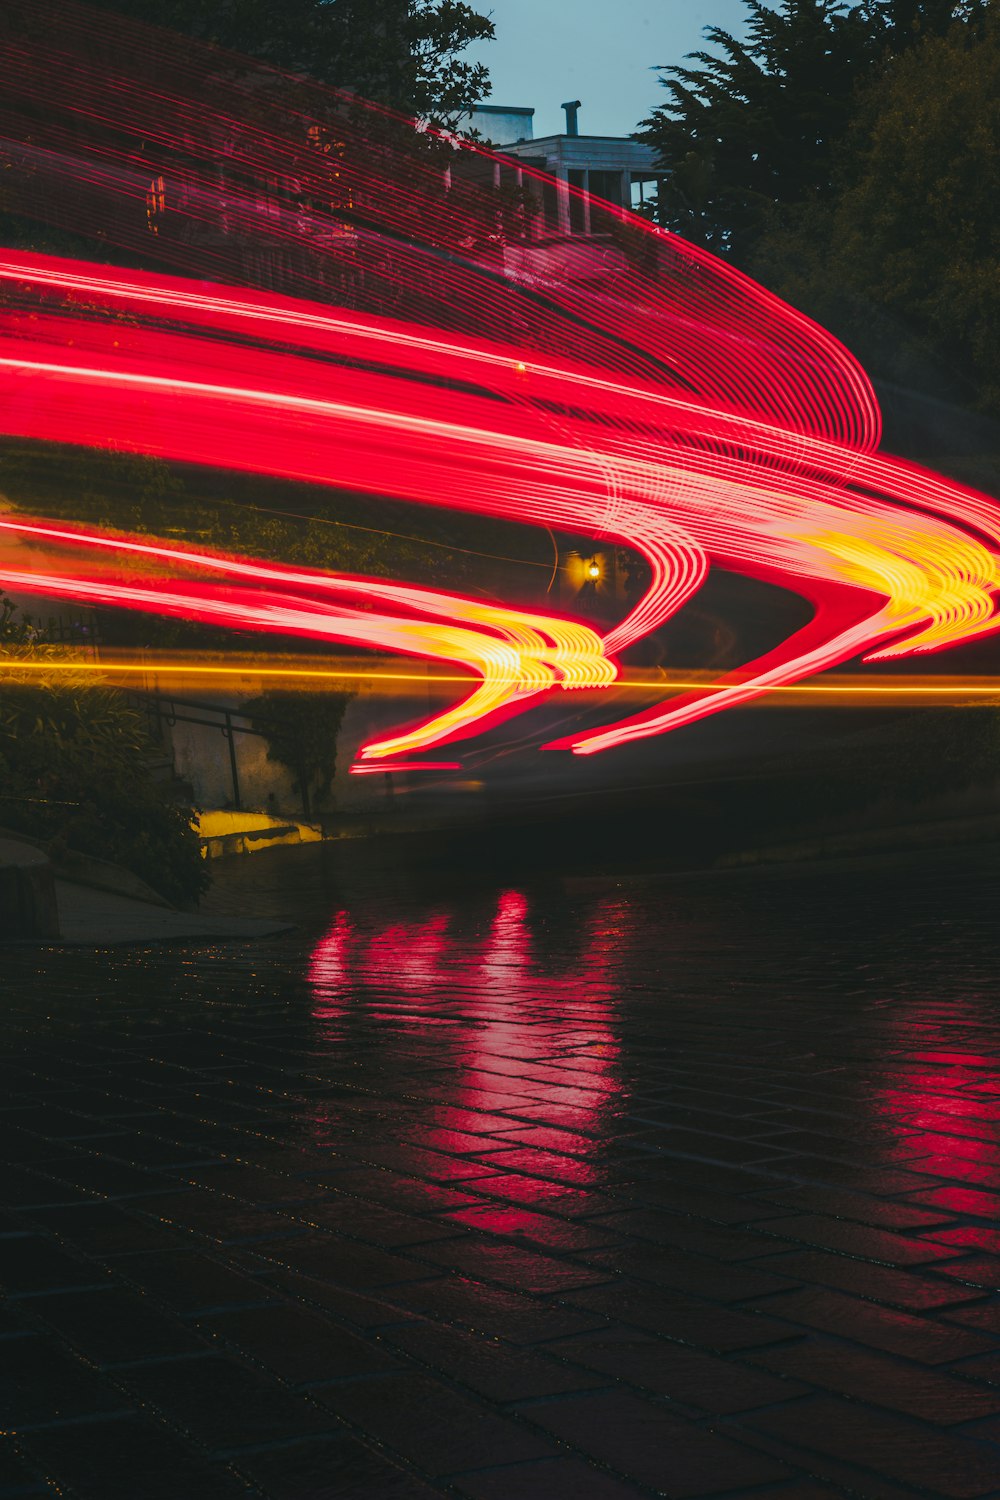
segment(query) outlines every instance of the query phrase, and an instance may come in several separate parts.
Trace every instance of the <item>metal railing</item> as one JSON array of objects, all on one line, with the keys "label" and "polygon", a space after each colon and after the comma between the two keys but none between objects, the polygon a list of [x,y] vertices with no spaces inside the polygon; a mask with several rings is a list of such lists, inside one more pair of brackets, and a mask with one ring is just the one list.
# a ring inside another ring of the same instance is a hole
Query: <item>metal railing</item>
[{"label": "metal railing", "polygon": [[[247,723],[239,724],[234,720],[247,718],[240,711],[202,701],[182,699],[171,695],[129,690],[127,698],[146,715],[151,737],[155,743],[163,743],[165,730],[180,722],[219,730],[227,742],[232,795],[233,810],[243,810],[235,736],[240,733],[266,739],[266,732]],[[208,718],[207,713],[217,717]]]}]

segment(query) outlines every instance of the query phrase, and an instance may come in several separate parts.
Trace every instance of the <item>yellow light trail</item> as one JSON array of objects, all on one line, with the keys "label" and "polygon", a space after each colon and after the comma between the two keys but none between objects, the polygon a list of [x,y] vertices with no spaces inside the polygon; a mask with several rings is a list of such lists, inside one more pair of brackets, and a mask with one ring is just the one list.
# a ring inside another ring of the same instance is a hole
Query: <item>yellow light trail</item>
[{"label": "yellow light trail", "polygon": [[[166,683],[188,685],[194,691],[209,686],[237,685],[249,678],[268,683],[287,684],[303,691],[336,691],[339,684],[357,683],[388,691],[398,686],[411,685],[426,689],[475,688],[478,678],[460,673],[421,672],[376,666],[368,669],[327,664],[294,666],[247,661],[223,663],[187,659],[103,660],[64,658],[19,660],[0,656],[0,682],[62,675],[98,679],[105,685],[128,684],[138,678],[156,679],[158,687]],[[771,698],[868,702],[940,700],[961,703],[973,698],[1000,698],[1000,679],[978,676],[897,676],[879,681],[848,674],[830,674],[825,680],[773,686],[766,695]],[[634,671],[613,683],[614,690],[648,693],[691,691],[722,692],[732,685],[693,671],[678,671],[664,677],[649,669],[638,675]],[[602,686],[591,691],[608,692],[610,687]]]}]

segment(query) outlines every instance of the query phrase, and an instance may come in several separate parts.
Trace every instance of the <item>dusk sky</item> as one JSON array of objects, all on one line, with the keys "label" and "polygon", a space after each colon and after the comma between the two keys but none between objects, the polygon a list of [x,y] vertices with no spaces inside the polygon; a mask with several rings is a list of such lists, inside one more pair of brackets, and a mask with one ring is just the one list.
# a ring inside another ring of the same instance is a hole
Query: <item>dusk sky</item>
[{"label": "dusk sky", "polygon": [[535,106],[534,136],[562,131],[564,117],[558,105],[566,99],[581,99],[580,133],[626,135],[659,103],[662,93],[654,66],[675,63],[703,44],[703,27],[714,24],[739,33],[747,11],[742,0],[478,0],[476,8],[491,15],[496,28],[496,40],[467,54],[488,64],[493,86],[488,103]]}]

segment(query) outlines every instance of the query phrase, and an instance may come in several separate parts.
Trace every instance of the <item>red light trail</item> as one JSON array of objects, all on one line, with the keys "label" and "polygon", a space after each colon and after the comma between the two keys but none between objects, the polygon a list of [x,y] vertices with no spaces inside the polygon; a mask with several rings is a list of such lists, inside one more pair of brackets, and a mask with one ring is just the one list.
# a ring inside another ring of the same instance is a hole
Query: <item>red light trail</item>
[{"label": "red light trail", "polygon": [[[385,113],[249,64],[227,74],[211,50],[59,2],[58,52],[45,51],[0,21],[0,136],[10,165],[12,210],[96,233],[127,250],[151,253],[200,279],[0,250],[0,427],[10,435],[161,457],[532,524],[621,543],[645,556],[652,576],[645,595],[603,638],[591,624],[403,584],[319,572],[6,513],[0,516],[0,584],[89,604],[139,609],[251,630],[370,646],[472,670],[479,682],[457,705],[363,749],[362,762],[386,762],[475,733],[556,689],[605,688],[620,680],[619,655],[684,607],[714,566],[786,587],[809,601],[813,618],[778,647],[713,684],[698,685],[603,729],[582,730],[551,745],[585,755],[670,730],[858,657],[871,661],[944,648],[996,629],[1000,508],[987,497],[879,452],[879,409],[865,374],[831,336],[728,266],[625,212],[593,203],[591,221],[605,236],[574,244],[575,272],[568,278],[533,220],[504,245],[496,238],[497,195],[459,169],[513,170],[481,147],[456,147],[448,171],[400,144]],[[266,244],[272,291],[247,286],[246,245]],[[332,154],[309,145],[331,135]]]}]

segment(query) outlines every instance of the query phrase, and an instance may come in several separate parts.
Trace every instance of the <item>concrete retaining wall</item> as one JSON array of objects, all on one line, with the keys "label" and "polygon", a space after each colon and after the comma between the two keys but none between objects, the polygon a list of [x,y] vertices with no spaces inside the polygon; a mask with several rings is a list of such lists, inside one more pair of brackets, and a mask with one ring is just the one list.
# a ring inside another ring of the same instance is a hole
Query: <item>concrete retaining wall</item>
[{"label": "concrete retaining wall", "polygon": [[51,862],[43,851],[31,845],[4,838],[0,842],[0,938],[60,938],[60,929],[54,874]]}]

